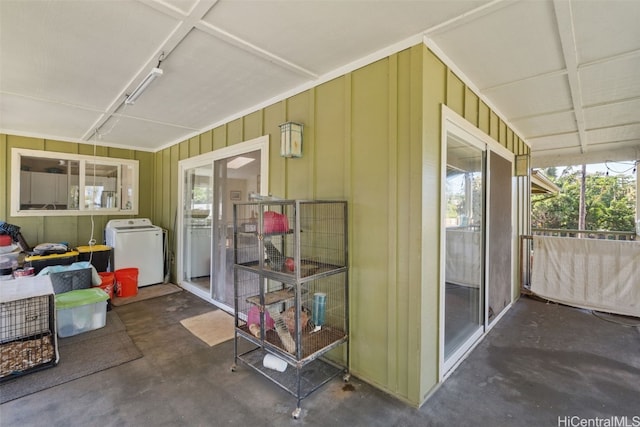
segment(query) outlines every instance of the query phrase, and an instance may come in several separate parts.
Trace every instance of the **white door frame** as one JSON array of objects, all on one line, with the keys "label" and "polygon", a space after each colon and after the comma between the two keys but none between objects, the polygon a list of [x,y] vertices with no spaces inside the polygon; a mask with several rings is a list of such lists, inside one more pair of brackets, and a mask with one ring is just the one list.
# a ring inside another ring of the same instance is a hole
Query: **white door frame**
[{"label": "white door frame", "polygon": [[260,171],[261,177],[259,190],[261,195],[267,195],[269,186],[269,134],[260,137],[179,161],[178,166],[178,194],[176,236],[177,247],[176,262],[176,278],[179,286],[201,298],[219,307],[228,312],[233,313],[234,308],[220,303],[211,297],[211,289],[207,292],[183,280],[184,268],[183,257],[184,231],[184,211],[183,207],[185,202],[184,185],[183,177],[187,170],[196,167],[206,165],[213,165],[215,161],[255,151],[260,150]]},{"label": "white door frame", "polygon": [[[444,353],[445,343],[444,329],[445,323],[445,290],[446,218],[446,196],[445,187],[446,183],[447,149],[447,138],[450,133],[457,136],[473,146],[487,152],[486,174],[490,174],[490,162],[488,152],[494,152],[514,164],[515,155],[496,141],[447,106],[442,104],[441,139],[441,214],[439,292],[439,338],[438,342],[439,359],[438,368],[440,382],[453,372],[469,353],[481,340],[486,334],[510,308],[513,302],[513,291],[511,301],[498,317],[488,326],[488,290],[486,285],[488,278],[488,260],[486,256],[490,243],[486,237],[489,233],[489,212],[485,209],[483,221],[484,225],[483,275],[484,283],[481,290],[482,306],[484,312],[482,316],[483,326],[467,340],[467,344],[450,356],[449,360],[445,361]],[[516,196],[513,185],[509,185],[509,189],[512,193],[512,212],[511,217],[513,234],[512,241],[515,239],[517,215],[514,206]],[[514,245],[511,245],[511,288],[516,283],[513,268]],[[488,179],[485,180],[486,191],[485,200],[489,198],[491,190]],[[502,191],[507,189],[498,189]]]}]

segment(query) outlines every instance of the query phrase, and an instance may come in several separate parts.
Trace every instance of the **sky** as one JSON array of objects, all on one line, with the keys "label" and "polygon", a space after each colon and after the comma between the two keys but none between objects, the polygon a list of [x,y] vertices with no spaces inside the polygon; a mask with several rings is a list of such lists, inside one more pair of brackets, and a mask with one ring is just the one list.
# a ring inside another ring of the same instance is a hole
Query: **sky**
[{"label": "sky", "polygon": [[[609,176],[623,175],[627,175],[635,180],[637,174],[633,172],[633,161],[625,161],[621,162],[612,162],[593,164],[587,164],[587,175],[599,172],[606,174],[608,169]],[[560,166],[556,169],[559,177],[567,166]],[[577,170],[581,169],[581,165],[575,165],[572,169]]]}]

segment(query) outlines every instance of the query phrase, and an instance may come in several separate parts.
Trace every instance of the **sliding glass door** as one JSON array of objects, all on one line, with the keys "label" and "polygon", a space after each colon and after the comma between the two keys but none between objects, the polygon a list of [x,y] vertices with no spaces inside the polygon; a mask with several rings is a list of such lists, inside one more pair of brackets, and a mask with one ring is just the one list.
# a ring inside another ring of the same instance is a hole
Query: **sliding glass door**
[{"label": "sliding glass door", "polygon": [[495,322],[511,303],[514,283],[513,250],[516,239],[512,234],[513,214],[512,199],[513,154],[451,110],[443,106],[442,185],[441,205],[442,209],[440,291],[440,378],[444,378]]},{"label": "sliding glass door", "polygon": [[249,201],[252,195],[265,194],[267,186],[260,178],[267,172],[268,152],[268,137],[263,137],[193,158],[180,161],[179,167],[182,178],[180,193],[179,229],[178,280],[182,287],[224,309],[233,312],[233,241],[233,204]]},{"label": "sliding glass door", "polygon": [[454,364],[482,333],[484,322],[483,307],[484,285],[484,237],[485,220],[484,216],[485,196],[485,151],[477,146],[453,135],[448,135],[446,143],[446,169],[445,200],[446,205],[445,224],[445,254],[444,297],[444,350],[445,366]]},{"label": "sliding glass door", "polygon": [[260,164],[260,150],[250,152],[219,159],[214,162],[214,207],[212,219],[212,238],[213,242],[212,253],[213,261],[211,291],[211,297],[215,303],[231,312],[234,305],[233,267],[234,259],[233,218],[233,203],[248,202],[252,194],[259,194],[261,173]]}]

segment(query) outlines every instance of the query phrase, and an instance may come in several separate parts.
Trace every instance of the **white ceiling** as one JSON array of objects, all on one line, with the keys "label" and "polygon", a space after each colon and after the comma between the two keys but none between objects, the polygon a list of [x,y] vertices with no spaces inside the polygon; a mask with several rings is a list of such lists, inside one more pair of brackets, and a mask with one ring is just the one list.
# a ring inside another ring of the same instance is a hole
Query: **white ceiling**
[{"label": "white ceiling", "polygon": [[[399,50],[424,41],[531,145],[535,164],[560,164],[567,159],[626,160],[640,158],[640,0],[584,0],[458,1],[201,0],[40,1],[0,0],[0,132],[73,141],[96,141],[100,144],[156,151]],[[132,105],[124,105],[124,99],[160,60],[164,74]]]}]

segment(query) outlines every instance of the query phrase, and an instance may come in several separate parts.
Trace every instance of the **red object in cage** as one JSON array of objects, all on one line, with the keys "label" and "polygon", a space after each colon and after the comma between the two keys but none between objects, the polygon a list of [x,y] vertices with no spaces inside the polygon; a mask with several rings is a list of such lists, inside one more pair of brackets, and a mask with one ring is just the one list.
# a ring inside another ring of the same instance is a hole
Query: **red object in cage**
[{"label": "red object in cage", "polygon": [[266,211],[263,215],[263,233],[266,234],[281,233],[285,233],[289,231],[289,226],[288,219],[286,215],[271,211]]}]

